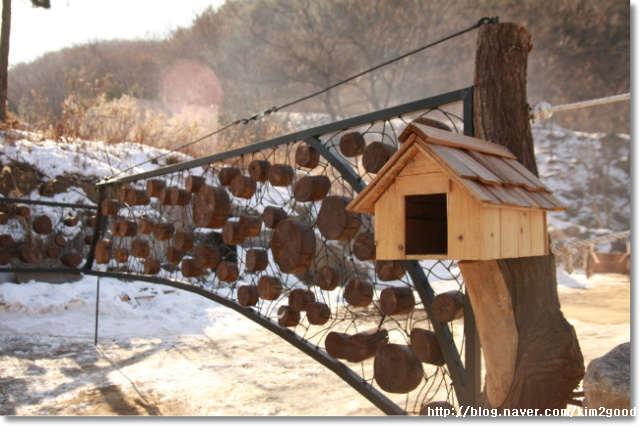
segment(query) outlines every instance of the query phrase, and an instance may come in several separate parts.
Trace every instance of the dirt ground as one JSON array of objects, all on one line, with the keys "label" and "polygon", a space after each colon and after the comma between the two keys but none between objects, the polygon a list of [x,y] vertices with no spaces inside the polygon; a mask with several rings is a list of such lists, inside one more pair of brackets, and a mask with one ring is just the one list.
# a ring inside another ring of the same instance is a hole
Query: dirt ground
[{"label": "dirt ground", "polygon": [[[0,415],[33,416],[99,415],[228,416],[264,415],[271,416],[353,416],[382,415],[379,410],[331,372],[280,339],[267,333],[248,330],[247,335],[224,335],[213,338],[207,336],[189,335],[174,339],[129,339],[125,342],[103,340],[96,348],[91,341],[67,338],[53,339],[36,335],[0,336]],[[628,276],[614,275],[596,275],[582,288],[559,287],[559,295],[565,317],[575,326],[586,365],[593,359],[603,355],[617,345],[630,340],[630,281]]]}]

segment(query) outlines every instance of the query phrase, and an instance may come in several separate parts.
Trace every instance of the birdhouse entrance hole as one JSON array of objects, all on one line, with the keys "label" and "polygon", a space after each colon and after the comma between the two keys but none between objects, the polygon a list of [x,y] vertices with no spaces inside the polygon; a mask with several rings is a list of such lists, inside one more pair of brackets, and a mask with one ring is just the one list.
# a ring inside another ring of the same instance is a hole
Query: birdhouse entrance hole
[{"label": "birdhouse entrance hole", "polygon": [[419,195],[411,195],[405,197],[405,221],[406,255],[448,255],[448,249],[447,195],[442,193],[437,194]]}]

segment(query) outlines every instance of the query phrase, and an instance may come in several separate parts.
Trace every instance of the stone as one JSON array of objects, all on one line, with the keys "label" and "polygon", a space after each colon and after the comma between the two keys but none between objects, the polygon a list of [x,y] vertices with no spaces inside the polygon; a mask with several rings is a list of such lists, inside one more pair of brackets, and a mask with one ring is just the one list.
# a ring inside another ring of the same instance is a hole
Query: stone
[{"label": "stone", "polygon": [[583,387],[585,395],[583,403],[583,407],[594,409],[598,409],[602,407],[609,409],[630,409],[630,341],[616,347],[602,357],[594,359],[588,365],[583,381]]}]

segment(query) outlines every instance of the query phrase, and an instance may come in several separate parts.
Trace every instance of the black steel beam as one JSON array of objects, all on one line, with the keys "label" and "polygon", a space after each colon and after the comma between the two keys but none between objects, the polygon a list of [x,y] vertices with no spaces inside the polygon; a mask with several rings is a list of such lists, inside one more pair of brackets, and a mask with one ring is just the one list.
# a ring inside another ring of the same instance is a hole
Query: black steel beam
[{"label": "black steel beam", "polygon": [[91,209],[95,210],[99,208],[95,205],[89,205],[77,204],[65,203],[53,202],[37,200],[26,199],[6,198],[0,198],[0,203],[5,202],[13,204],[21,204],[40,205],[58,207],[63,207],[79,209]]}]

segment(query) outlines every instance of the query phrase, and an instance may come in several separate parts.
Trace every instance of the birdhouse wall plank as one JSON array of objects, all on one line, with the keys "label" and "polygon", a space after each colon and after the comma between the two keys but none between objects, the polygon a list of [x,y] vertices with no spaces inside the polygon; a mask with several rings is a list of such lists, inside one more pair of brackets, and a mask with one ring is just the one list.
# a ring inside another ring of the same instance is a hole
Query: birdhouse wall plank
[{"label": "birdhouse wall plank", "polygon": [[413,157],[404,168],[397,176],[408,176],[432,173],[442,172],[442,168],[434,161],[426,156],[419,153],[413,156]]},{"label": "birdhouse wall plank", "polygon": [[549,244],[546,217],[546,212],[539,210],[530,212],[531,222],[531,244],[532,256],[544,255],[548,255]]},{"label": "birdhouse wall plank", "polygon": [[399,196],[413,195],[432,194],[447,193],[449,189],[449,178],[443,173],[433,173],[426,175],[407,176],[397,177],[396,180],[396,194]]},{"label": "birdhouse wall plank", "polygon": [[483,246],[482,257],[484,259],[497,259],[502,257],[501,240],[501,209],[497,207],[492,207],[486,206],[482,212],[482,221],[483,225],[482,230],[482,242]]},{"label": "birdhouse wall plank", "polygon": [[502,208],[500,210],[501,232],[501,247],[502,257],[509,258],[518,257],[518,225],[517,210]]},{"label": "birdhouse wall plank", "polygon": [[405,258],[405,230],[404,226],[405,214],[404,198],[396,195],[396,185],[392,185],[380,198],[375,206],[375,218],[381,218],[374,221],[376,245],[376,258],[382,260],[393,260]]},{"label": "birdhouse wall plank", "polygon": [[531,225],[530,210],[520,210],[517,215],[518,219],[518,257],[526,257],[532,255],[531,248]]},{"label": "birdhouse wall plank", "polygon": [[482,214],[481,205],[471,198],[464,189],[457,185],[452,185],[448,203],[449,223],[448,248],[450,258],[459,259],[480,259],[482,254],[481,237]]}]

